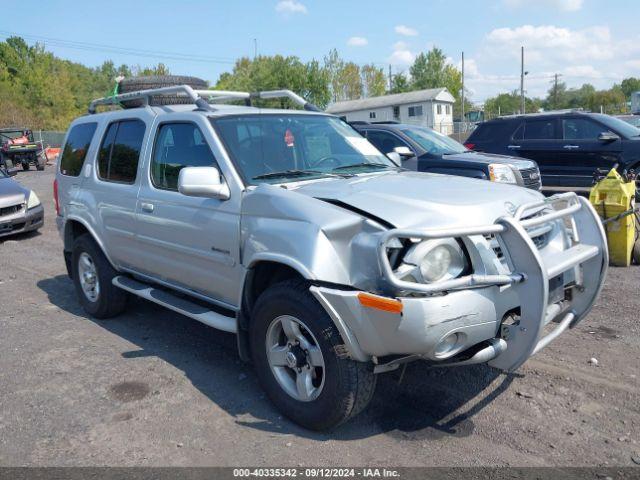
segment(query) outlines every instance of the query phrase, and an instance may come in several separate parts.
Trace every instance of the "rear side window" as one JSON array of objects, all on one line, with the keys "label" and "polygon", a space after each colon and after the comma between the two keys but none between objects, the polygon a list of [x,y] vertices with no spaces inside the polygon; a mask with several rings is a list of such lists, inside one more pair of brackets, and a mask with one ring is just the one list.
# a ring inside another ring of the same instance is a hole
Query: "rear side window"
[{"label": "rear side window", "polygon": [[500,134],[501,128],[497,123],[482,123],[472,132],[468,140],[470,142],[476,142],[495,141],[499,140],[501,136]]},{"label": "rear side window", "polygon": [[217,167],[217,163],[209,146],[206,142],[201,131],[195,124],[187,123],[167,123],[160,126],[156,137],[151,168],[151,174],[152,182],[157,188],[178,191],[178,178],[180,170],[185,167],[196,167],[200,166]]},{"label": "rear side window", "polygon": [[524,129],[524,140],[533,140],[554,139],[556,138],[555,129],[555,119],[545,120],[539,119],[541,120],[532,120],[526,121]]},{"label": "rear side window", "polygon": [[145,123],[139,120],[124,120],[110,124],[103,139],[98,156],[98,175],[102,180],[114,182],[131,184],[135,182],[141,149],[145,131]]},{"label": "rear side window", "polygon": [[97,123],[84,123],[73,126],[70,131],[65,145],[62,154],[60,162],[60,172],[64,175],[76,177],[80,175],[89,147],[97,126]]}]

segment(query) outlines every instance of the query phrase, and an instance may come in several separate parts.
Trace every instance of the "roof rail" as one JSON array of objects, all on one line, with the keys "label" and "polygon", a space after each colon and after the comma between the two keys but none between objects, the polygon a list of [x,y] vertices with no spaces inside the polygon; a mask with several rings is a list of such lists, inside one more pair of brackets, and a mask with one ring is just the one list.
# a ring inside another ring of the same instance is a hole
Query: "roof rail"
[{"label": "roof rail", "polygon": [[244,100],[250,107],[252,99],[263,99],[288,98],[308,111],[320,112],[321,110],[313,104],[308,102],[300,96],[289,90],[279,90],[255,92],[249,92],[214,90],[195,90],[187,85],[173,86],[143,90],[116,95],[95,99],[89,104],[88,113],[92,114],[96,113],[96,107],[100,105],[117,105],[124,101],[138,99],[143,100],[145,106],[148,105],[152,96],[174,94],[190,98],[197,107],[202,110],[215,111],[210,103],[232,100]]}]

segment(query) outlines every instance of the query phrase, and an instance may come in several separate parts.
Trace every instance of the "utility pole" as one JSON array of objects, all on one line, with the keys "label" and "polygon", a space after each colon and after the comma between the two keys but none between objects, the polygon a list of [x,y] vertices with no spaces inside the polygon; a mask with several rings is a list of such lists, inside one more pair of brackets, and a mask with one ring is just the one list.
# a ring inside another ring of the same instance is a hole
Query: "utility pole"
[{"label": "utility pole", "polygon": [[461,64],[461,72],[462,82],[461,99],[462,103],[461,108],[461,120],[464,125],[465,119],[465,96],[464,75],[465,74],[464,67],[464,51],[462,51]]},{"label": "utility pole", "polygon": [[392,67],[390,63],[388,67],[389,86],[389,92],[391,93],[393,89],[393,84],[392,71]]},{"label": "utility pole", "polygon": [[558,77],[562,75],[557,73],[555,74],[554,75],[554,88],[553,92],[554,102],[554,109],[558,109]]},{"label": "utility pole", "polygon": [[525,106],[524,83],[524,78],[525,74],[524,69],[524,48],[522,45],[521,50],[521,80],[520,84],[521,104],[521,113],[524,114],[525,112]]},{"label": "utility pole", "polygon": [[254,61],[257,57],[257,38],[254,38]]}]

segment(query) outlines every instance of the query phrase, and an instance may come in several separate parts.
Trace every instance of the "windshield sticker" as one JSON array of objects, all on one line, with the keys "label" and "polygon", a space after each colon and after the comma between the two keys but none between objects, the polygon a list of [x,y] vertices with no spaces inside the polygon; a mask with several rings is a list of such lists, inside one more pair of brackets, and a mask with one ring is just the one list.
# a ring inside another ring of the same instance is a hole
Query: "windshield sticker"
[{"label": "windshield sticker", "polygon": [[378,151],[367,139],[360,137],[345,137],[351,146],[363,155],[368,156],[377,156],[381,154]]},{"label": "windshield sticker", "polygon": [[284,136],[284,140],[287,147],[294,147],[294,136],[290,129],[287,129]]}]

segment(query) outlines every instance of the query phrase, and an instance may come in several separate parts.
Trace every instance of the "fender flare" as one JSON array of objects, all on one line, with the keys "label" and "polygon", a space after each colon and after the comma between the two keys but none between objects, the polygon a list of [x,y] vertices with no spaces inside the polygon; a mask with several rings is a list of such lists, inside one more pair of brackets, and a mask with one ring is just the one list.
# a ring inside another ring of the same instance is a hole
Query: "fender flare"
[{"label": "fender flare", "polygon": [[251,269],[258,263],[262,261],[268,261],[283,264],[295,270],[304,278],[308,280],[316,280],[316,276],[303,264],[297,260],[288,256],[282,254],[269,252],[261,252],[252,256],[247,268],[247,269]]},{"label": "fender flare", "polygon": [[104,244],[99,238],[94,229],[83,219],[79,217],[75,216],[69,216],[65,218],[64,229],[64,247],[65,251],[71,251],[66,248],[73,245],[68,245],[69,235],[70,235],[69,224],[71,222],[78,222],[87,230],[102,252],[107,260],[111,265],[114,269],[119,270],[118,269],[110,256],[104,246]]}]

